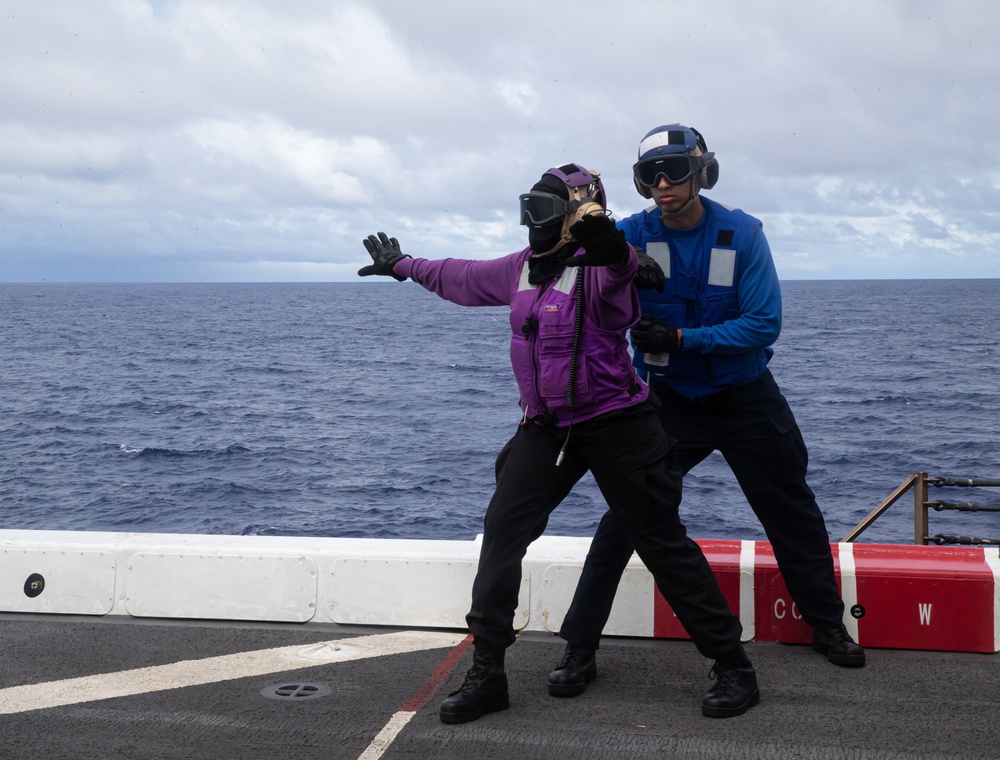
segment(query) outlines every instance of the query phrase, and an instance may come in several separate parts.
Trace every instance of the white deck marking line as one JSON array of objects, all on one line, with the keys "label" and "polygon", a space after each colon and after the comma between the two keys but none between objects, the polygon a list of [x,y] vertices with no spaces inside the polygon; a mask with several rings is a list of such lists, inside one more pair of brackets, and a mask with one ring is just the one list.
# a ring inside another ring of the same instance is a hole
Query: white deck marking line
[{"label": "white deck marking line", "polygon": [[446,655],[421,687],[392,717],[357,760],[378,760],[384,753],[416,713],[420,710],[448,676],[455,666],[472,644],[472,636],[470,633]]},{"label": "white deck marking line", "polygon": [[411,711],[399,711],[392,716],[389,721],[360,756],[358,760],[379,760],[389,747],[415,714]]},{"label": "white deck marking line", "polygon": [[253,651],[123,671],[0,689],[0,714],[10,714],[232,680],[322,665],[439,648],[453,647],[467,637],[464,633],[417,632],[404,631],[393,633],[334,640],[306,646],[300,645]]}]

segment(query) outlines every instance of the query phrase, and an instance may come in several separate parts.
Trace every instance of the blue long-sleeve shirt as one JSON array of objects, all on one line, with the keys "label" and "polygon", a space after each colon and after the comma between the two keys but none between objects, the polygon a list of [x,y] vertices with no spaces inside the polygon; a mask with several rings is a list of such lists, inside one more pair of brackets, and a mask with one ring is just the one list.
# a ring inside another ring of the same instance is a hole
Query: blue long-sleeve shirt
[{"label": "blue long-sleeve shirt", "polygon": [[683,352],[666,357],[648,356],[636,351],[635,366],[652,382],[666,382],[677,391],[691,398],[704,397],[757,378],[764,370],[781,327],[781,300],[780,287],[769,247],[759,219],[701,197],[705,213],[697,225],[684,231],[665,227],[655,206],[618,222],[630,244],[643,249],[659,263],[668,279],[663,291],[639,290],[642,313],[652,314],[683,331]]}]

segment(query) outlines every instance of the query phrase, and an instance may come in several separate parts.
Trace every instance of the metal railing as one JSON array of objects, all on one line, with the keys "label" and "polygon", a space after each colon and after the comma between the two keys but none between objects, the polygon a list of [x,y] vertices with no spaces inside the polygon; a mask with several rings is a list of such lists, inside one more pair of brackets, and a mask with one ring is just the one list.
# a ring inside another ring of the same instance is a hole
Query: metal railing
[{"label": "metal railing", "polygon": [[852,542],[910,489],[913,489],[914,515],[914,543],[918,545],[938,544],[961,545],[1000,545],[1000,539],[983,538],[970,536],[929,535],[928,518],[930,510],[941,511],[951,510],[966,512],[1000,512],[1000,505],[987,505],[964,502],[951,502],[939,500],[929,500],[929,486],[942,487],[1000,487],[1000,480],[980,480],[965,478],[952,478],[930,477],[925,472],[917,472],[912,475],[897,488],[892,494],[870,513],[843,538],[843,542]]}]

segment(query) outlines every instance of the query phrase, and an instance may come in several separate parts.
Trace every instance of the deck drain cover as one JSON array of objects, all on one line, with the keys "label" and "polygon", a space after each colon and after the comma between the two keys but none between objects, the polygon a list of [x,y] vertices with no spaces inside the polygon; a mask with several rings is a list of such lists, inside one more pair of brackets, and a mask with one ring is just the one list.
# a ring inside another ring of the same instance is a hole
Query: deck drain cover
[{"label": "deck drain cover", "polygon": [[267,698],[281,700],[300,701],[318,698],[331,693],[331,688],[323,684],[315,683],[288,682],[270,686],[261,690],[261,695]]}]

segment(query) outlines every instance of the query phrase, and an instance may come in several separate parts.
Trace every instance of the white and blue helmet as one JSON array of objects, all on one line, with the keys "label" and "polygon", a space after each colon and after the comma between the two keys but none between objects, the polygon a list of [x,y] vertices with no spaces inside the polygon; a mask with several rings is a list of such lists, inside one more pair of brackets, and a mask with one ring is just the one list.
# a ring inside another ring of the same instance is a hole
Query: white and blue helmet
[{"label": "white and blue helmet", "polygon": [[634,182],[638,192],[645,198],[651,198],[650,189],[658,184],[663,177],[671,185],[681,184],[693,178],[695,195],[701,189],[711,189],[718,181],[719,165],[712,152],[708,152],[704,138],[694,128],[676,124],[658,126],[647,133],[639,145],[637,162],[633,167]]}]

